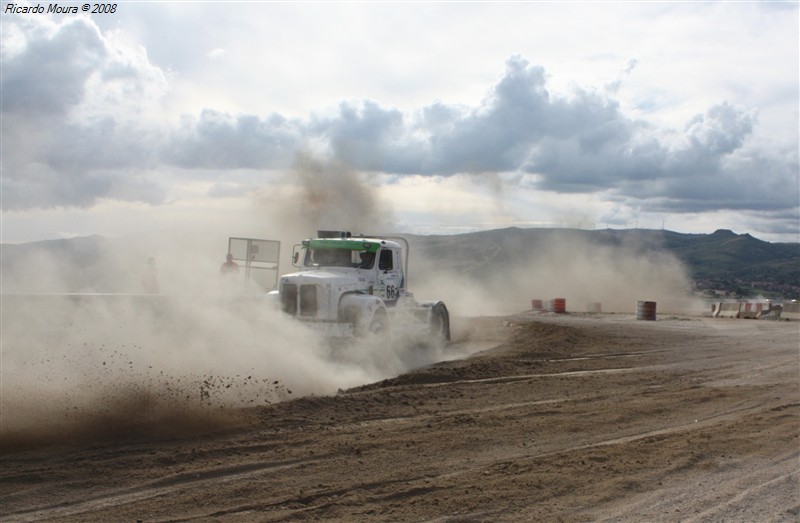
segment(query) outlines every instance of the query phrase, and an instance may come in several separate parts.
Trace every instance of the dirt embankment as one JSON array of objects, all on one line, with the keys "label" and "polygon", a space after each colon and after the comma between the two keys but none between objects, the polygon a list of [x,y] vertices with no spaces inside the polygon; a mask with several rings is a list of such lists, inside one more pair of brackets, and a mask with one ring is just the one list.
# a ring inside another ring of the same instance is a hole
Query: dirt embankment
[{"label": "dirt embankment", "polygon": [[66,442],[57,446],[4,450],[0,475],[0,513],[5,521],[254,521],[309,520],[370,521],[643,521],[796,521],[800,516],[799,474],[800,442],[800,333],[795,323],[669,318],[654,322],[638,322],[626,316],[522,316],[473,319],[465,323],[458,344],[489,343],[497,346],[467,359],[442,363],[328,397],[312,397],[228,413],[210,434],[165,436],[163,419],[157,431],[139,426],[134,436]]}]

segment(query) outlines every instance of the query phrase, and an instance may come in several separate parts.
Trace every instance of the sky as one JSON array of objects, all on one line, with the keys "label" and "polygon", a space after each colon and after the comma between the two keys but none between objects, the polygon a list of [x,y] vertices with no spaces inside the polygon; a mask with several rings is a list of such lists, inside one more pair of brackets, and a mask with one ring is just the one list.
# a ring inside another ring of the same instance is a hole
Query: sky
[{"label": "sky", "polygon": [[[595,2],[118,2],[112,14],[56,14],[11,12],[2,4],[1,98],[0,119],[2,241],[13,243],[91,235],[113,236],[225,222],[232,236],[270,237],[258,207],[307,206],[308,187],[345,192],[329,200],[341,206],[352,186],[330,182],[344,171],[367,191],[348,201],[356,207],[366,193],[397,233],[448,234],[505,227],[650,228],[700,234],[726,228],[769,241],[800,242],[800,70],[799,2]],[[348,227],[323,212],[318,228]]]}]

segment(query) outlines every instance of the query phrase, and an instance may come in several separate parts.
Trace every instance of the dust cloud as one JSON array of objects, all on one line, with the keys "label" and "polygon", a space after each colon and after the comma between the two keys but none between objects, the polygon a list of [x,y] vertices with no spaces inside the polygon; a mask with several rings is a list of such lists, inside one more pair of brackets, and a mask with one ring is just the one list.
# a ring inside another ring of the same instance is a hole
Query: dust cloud
[{"label": "dust cloud", "polygon": [[[512,255],[501,256],[502,246],[493,257],[502,259],[448,272],[448,263],[455,260],[439,255],[434,259],[415,253],[412,245],[413,274],[417,288],[423,288],[425,294],[435,296],[452,304],[450,313],[467,316],[509,314],[531,309],[532,299],[542,300],[545,309],[552,298],[565,298],[568,312],[586,312],[589,304],[600,304],[603,313],[636,313],[637,301],[656,301],[659,313],[695,313],[704,309],[703,303],[691,296],[691,283],[684,266],[677,258],[655,245],[630,243],[612,247],[569,235],[560,238],[558,234],[551,234],[548,241],[528,249],[518,245]],[[501,242],[504,231],[497,231],[497,240]]]},{"label": "dust cloud", "polygon": [[[20,253],[3,267],[0,408],[0,444],[5,449],[34,444],[135,435],[143,431],[166,436],[225,428],[237,419],[237,409],[311,395],[323,395],[389,377],[445,357],[437,349],[415,346],[397,333],[389,342],[366,339],[344,346],[334,346],[303,325],[284,316],[261,288],[245,281],[242,270],[234,277],[222,277],[219,269],[226,253],[228,236],[276,239],[289,246],[315,234],[315,229],[361,229],[381,227],[390,216],[358,174],[337,163],[322,163],[302,157],[293,172],[286,173],[286,185],[255,197],[251,214],[258,225],[219,221],[194,229],[175,230],[110,239],[96,237],[37,247]],[[288,262],[292,249],[282,248],[280,274],[293,271]],[[147,282],[149,270],[158,283],[155,289]]]},{"label": "dust cloud", "polygon": [[[229,236],[281,241],[280,274],[291,272],[291,246],[323,229],[370,233],[392,230],[391,206],[380,200],[365,176],[338,162],[323,162],[304,155],[282,181],[253,197],[249,223],[219,220],[198,227],[112,239],[91,238],[70,244],[70,251],[39,248],[20,254],[14,264],[4,257],[0,367],[0,445],[5,449],[28,445],[131,436],[144,432],[168,436],[226,428],[239,421],[243,407],[268,404],[306,395],[324,395],[397,375],[412,368],[464,355],[448,348],[419,346],[399,331],[378,340],[368,338],[343,346],[334,346],[303,325],[284,316],[258,286],[247,283],[241,274],[232,280],[219,275]],[[679,263],[662,252],[631,245],[612,250],[587,243],[549,243],[500,267],[486,266],[468,274],[452,270],[440,259],[428,260],[411,245],[410,289],[418,300],[444,299],[453,317],[500,314],[528,309],[531,298],[565,297],[569,311],[588,302],[602,302],[603,311],[630,311],[640,299],[659,301],[659,308],[685,308],[688,281]],[[144,286],[148,259],[154,259],[158,290],[148,295]]]},{"label": "dust cloud", "polygon": [[346,164],[337,160],[321,161],[308,154],[300,154],[292,170],[285,174],[285,185],[262,195],[259,205],[269,213],[270,221],[280,224],[282,230],[289,230],[297,234],[292,239],[305,238],[319,230],[333,230],[350,231],[354,234],[375,232],[388,230],[395,221],[390,203],[380,198],[378,191],[368,183],[368,176],[353,169]]},{"label": "dust cloud", "polygon": [[159,295],[5,296],[3,302],[2,375],[0,439],[3,449],[40,442],[64,442],[72,439],[115,437],[135,434],[144,430],[165,436],[224,427],[235,417],[235,410],[310,395],[328,395],[344,389],[397,375],[410,368],[442,359],[436,351],[390,341],[363,340],[343,346],[335,346],[267,304],[264,296],[238,292],[219,295],[173,296]]}]

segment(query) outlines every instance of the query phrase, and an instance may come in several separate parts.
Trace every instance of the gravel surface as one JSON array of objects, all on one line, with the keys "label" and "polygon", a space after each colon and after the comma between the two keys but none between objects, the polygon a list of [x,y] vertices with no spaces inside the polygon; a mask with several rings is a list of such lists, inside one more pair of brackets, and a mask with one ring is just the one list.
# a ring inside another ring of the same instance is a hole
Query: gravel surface
[{"label": "gravel surface", "polygon": [[451,350],[469,352],[469,347],[487,347],[470,357],[431,365],[393,378],[326,396],[304,397],[257,407],[224,410],[205,417],[172,412],[162,420],[137,423],[137,406],[125,414],[129,422],[124,431],[96,430],[52,441],[4,441],[0,474],[0,515],[3,521],[416,521],[798,521],[800,517],[800,335],[798,323],[663,316],[657,321],[636,321],[631,315],[521,314],[512,316],[472,318],[459,322]]}]

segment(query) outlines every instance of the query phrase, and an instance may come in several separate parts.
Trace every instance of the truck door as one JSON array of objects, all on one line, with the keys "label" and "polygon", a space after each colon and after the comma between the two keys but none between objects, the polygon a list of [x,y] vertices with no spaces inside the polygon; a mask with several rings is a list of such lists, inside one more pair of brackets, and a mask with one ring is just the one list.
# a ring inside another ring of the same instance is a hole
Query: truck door
[{"label": "truck door", "polygon": [[402,264],[400,260],[400,252],[396,249],[383,248],[379,251],[378,264],[378,294],[385,302],[387,306],[392,306],[396,304],[400,296],[400,292],[402,285]]}]

